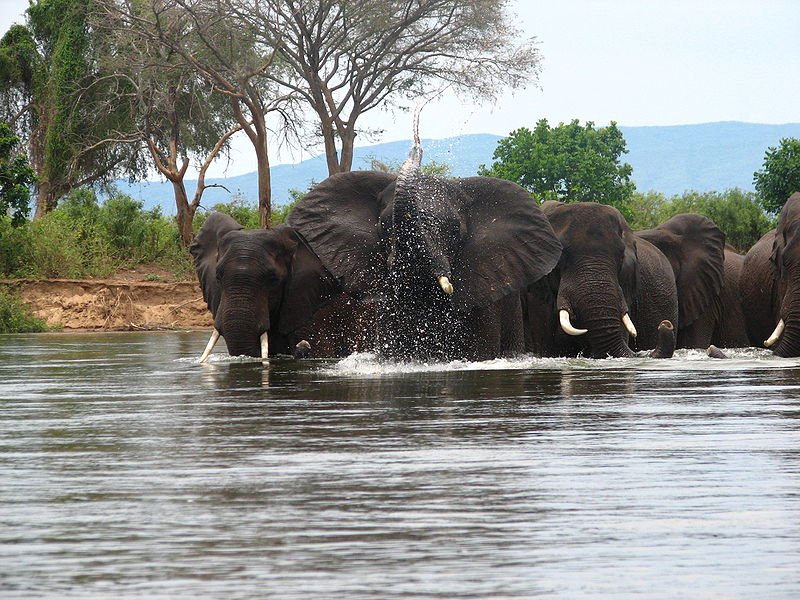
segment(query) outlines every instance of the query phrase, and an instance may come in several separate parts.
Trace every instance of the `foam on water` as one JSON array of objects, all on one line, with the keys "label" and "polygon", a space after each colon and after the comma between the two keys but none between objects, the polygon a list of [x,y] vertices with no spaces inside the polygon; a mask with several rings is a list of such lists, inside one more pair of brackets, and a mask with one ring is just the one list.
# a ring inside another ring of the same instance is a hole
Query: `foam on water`
[{"label": "foam on water", "polygon": [[729,359],[712,359],[702,350],[678,350],[672,359],[654,359],[644,356],[625,358],[594,359],[581,357],[575,358],[543,358],[527,355],[511,358],[500,358],[484,361],[469,361],[459,360],[437,363],[406,361],[401,362],[384,359],[373,353],[356,353],[332,365],[327,365],[321,369],[322,374],[334,376],[377,376],[418,373],[457,371],[535,370],[631,370],[682,370],[735,371],[754,369],[770,369],[791,368],[800,365],[800,359],[787,359],[776,357],[769,350],[754,348],[722,349]]}]

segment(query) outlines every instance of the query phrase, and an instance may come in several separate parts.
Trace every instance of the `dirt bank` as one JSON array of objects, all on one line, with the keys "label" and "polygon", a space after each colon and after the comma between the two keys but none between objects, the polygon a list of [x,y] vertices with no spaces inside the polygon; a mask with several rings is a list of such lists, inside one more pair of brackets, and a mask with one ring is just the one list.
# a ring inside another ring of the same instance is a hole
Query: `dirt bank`
[{"label": "dirt bank", "polygon": [[119,273],[108,279],[69,280],[63,279],[37,280],[18,279],[14,280],[0,280],[0,285],[8,286],[29,306],[38,317],[47,321],[50,325],[62,327],[66,330],[121,330],[206,328],[213,325],[197,281],[145,281],[146,272],[127,271]]}]

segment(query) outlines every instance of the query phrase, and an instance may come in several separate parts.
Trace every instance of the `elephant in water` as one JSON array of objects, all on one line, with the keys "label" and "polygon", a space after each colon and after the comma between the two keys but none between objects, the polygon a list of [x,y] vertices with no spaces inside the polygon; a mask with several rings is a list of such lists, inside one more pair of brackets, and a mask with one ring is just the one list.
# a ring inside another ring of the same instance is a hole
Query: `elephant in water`
[{"label": "elephant in water", "polygon": [[378,353],[391,358],[431,360],[486,359],[525,351],[520,291],[549,273],[559,259],[561,247],[546,218],[522,187],[507,181],[482,177],[451,179],[426,176],[420,172],[421,150],[417,142],[397,177],[377,172],[353,172],[333,175],[312,189],[290,214],[287,222],[302,233],[327,269],[342,283],[344,290],[359,297],[372,293],[377,299]]},{"label": "elephant in water", "polygon": [[677,348],[706,348],[712,344],[725,347],[744,347],[749,345],[740,301],[739,280],[744,259],[725,243],[725,235],[713,221],[702,215],[690,213],[676,215],[656,228],[637,232],[637,237],[645,239],[657,247],[668,258],[674,274],[677,288],[679,312],[677,334]]},{"label": "elephant in water", "polygon": [[771,348],[775,355],[783,357],[800,357],[800,192],[794,192],[781,210],[776,228],[765,234],[745,255],[740,284],[749,337],[751,344]]},{"label": "elephant in water", "polygon": [[374,318],[371,306],[343,294],[338,283],[310,248],[300,233],[290,227],[281,226],[268,230],[246,230],[229,215],[214,213],[209,216],[190,247],[204,298],[214,318],[214,332],[200,360],[204,361],[222,335],[231,354],[266,358],[276,354],[293,354],[298,357],[345,356],[356,350],[371,349],[374,338]]},{"label": "elephant in water", "polygon": [[[541,284],[530,287],[525,299],[527,322],[527,341],[529,349],[542,355],[557,356],[584,354],[596,358],[633,356],[636,350],[653,350],[651,356],[661,358],[672,356],[676,341],[675,324],[679,324],[679,292],[670,258],[643,236],[635,234],[617,209],[597,203],[566,203],[545,202],[542,208],[564,248],[557,267]],[[690,236],[674,238],[679,243],[690,244]],[[700,293],[688,284],[685,293]]]}]

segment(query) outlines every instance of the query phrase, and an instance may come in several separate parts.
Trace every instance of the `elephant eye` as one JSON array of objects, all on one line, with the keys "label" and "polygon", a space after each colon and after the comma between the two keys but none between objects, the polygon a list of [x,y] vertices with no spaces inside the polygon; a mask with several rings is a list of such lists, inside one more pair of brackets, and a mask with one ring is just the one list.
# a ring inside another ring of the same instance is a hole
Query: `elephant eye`
[{"label": "elephant eye", "polygon": [[264,274],[264,279],[266,284],[268,288],[273,288],[279,285],[280,281],[280,276],[276,271],[272,269],[268,269]]}]

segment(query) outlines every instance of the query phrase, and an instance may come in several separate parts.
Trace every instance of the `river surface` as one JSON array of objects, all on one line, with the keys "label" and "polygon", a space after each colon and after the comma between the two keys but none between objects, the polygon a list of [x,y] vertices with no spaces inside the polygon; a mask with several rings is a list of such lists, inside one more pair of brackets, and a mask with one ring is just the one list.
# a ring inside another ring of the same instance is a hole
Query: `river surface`
[{"label": "river surface", "polygon": [[675,359],[559,360],[530,358],[440,365],[385,364],[366,354],[340,361],[247,361],[226,356],[222,343],[206,365],[196,362],[207,338],[205,332],[0,336],[0,598],[342,598],[800,598],[800,360],[777,359],[764,350],[735,350],[730,361],[711,360],[700,352],[680,351]]}]

